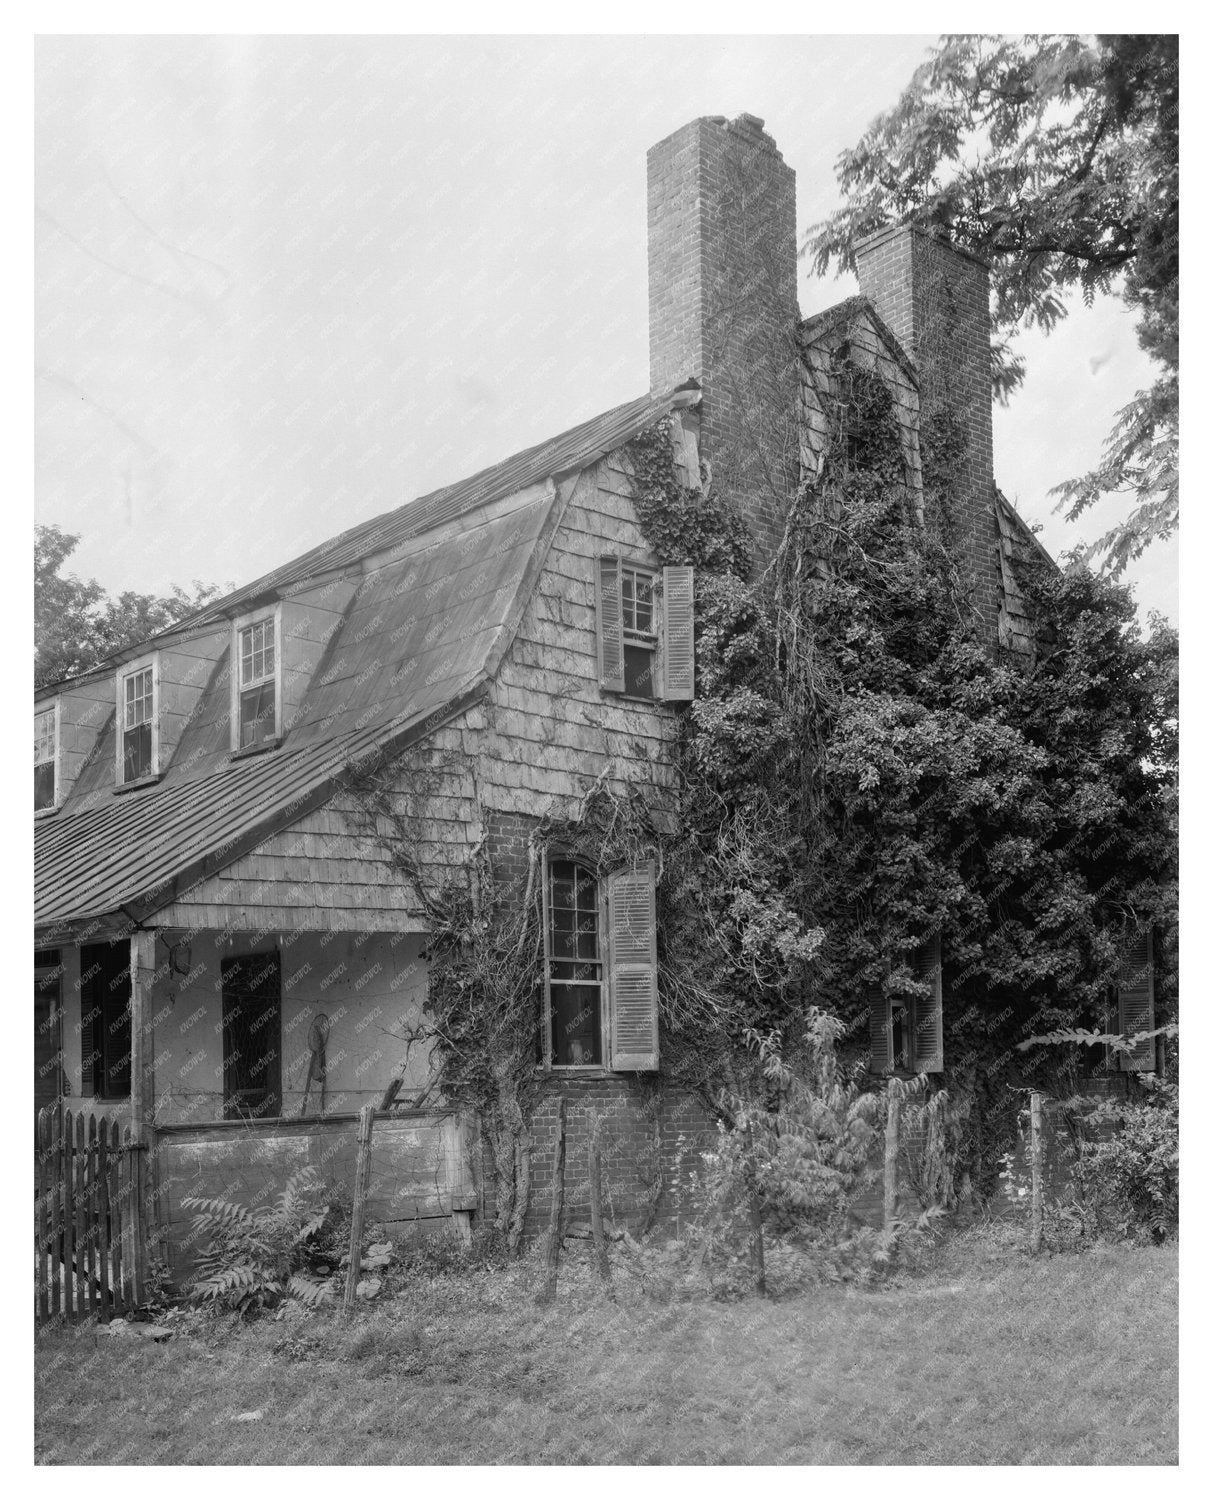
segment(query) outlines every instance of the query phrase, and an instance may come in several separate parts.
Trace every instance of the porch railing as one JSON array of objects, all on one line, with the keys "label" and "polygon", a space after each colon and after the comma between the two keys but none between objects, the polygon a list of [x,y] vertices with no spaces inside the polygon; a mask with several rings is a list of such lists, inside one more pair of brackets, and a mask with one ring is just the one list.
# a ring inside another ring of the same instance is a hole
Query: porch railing
[{"label": "porch railing", "polygon": [[35,1160],[35,1318],[40,1323],[97,1315],[106,1321],[140,1305],[144,1298],[145,1175],[143,1146],[132,1142],[130,1127],[108,1118],[49,1106],[38,1111]]}]

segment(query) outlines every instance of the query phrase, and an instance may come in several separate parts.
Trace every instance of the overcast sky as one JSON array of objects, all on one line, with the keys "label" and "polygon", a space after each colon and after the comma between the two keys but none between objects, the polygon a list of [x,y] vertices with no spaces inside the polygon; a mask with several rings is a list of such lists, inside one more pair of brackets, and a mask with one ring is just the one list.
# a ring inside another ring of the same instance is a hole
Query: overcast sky
[{"label": "overcast sky", "polygon": [[[172,582],[243,583],[348,526],[461,477],[648,389],[644,155],[649,146],[700,114],[759,114],[797,174],[801,234],[838,203],[832,163],[906,81],[932,37],[755,37],[751,38],[43,38],[37,45],[36,111],[37,273],[36,518],[82,535],[70,567],[114,590],[166,591]],[[1029,378],[1010,408],[995,410],[995,477],[1055,554],[1107,528],[1111,513],[1080,529],[1052,514],[1049,487],[1093,465],[1116,409],[1152,378],[1122,306],[1107,300],[1088,312],[1079,307],[1049,339],[1024,338]],[[1176,543],[1153,548],[1131,572],[1141,604],[1176,617]],[[805,315],[851,294],[853,281],[811,281],[802,261],[800,304]]]}]

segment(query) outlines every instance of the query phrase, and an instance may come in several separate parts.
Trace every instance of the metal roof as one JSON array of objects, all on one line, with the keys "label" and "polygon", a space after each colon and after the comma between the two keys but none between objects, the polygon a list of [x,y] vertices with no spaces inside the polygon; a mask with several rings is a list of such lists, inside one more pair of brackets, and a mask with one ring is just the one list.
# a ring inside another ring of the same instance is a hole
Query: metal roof
[{"label": "metal roof", "polygon": [[344,568],[359,581],[295,720],[278,749],[249,757],[231,757],[226,645],[213,663],[207,687],[158,783],[138,789],[114,791],[115,728],[112,710],[94,755],[58,812],[35,822],[35,922],[41,941],[53,941],[96,919],[145,918],[330,797],[342,770],[370,752],[421,738],[482,694],[512,639],[560,513],[556,487],[546,481],[586,467],[675,409],[698,401],[698,390],[683,390],[623,405],[456,485],[345,533],[139,647],[141,652],[237,612],[268,592],[287,589],[307,603],[306,581]]}]

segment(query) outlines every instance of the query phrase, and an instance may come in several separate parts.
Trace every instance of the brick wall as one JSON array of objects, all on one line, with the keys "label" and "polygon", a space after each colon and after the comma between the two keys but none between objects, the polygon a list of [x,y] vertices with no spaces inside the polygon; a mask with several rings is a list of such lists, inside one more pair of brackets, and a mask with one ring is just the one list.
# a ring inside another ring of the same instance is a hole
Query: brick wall
[{"label": "brick wall", "polygon": [[796,422],[797,370],[794,333],[798,320],[796,282],[795,176],[756,117],[744,114],[729,123],[720,115],[695,119],[648,152],[648,234],[651,389],[663,392],[693,377],[702,384],[701,451],[712,467],[714,485],[740,504],[755,535],[759,571],[782,536],[785,509],[797,481],[798,441]]},{"label": "brick wall", "polygon": [[950,411],[960,419],[966,441],[966,456],[952,502],[951,537],[976,612],[981,638],[991,652],[997,652],[1001,581],[994,497],[988,268],[975,258],[906,224],[880,231],[857,245],[855,255],[861,287],[917,366],[921,385],[921,407],[924,423],[939,411]]},{"label": "brick wall", "polygon": [[[595,1077],[552,1077],[546,1080],[532,1120],[532,1190],[523,1241],[532,1243],[546,1232],[550,1210],[558,1099],[563,1094],[566,1108],[565,1227],[589,1226],[589,1142],[592,1115],[601,1118],[604,1218],[635,1232],[645,1219],[658,1182],[655,1225],[675,1232],[691,1213],[687,1191],[702,1148],[716,1137],[715,1122],[708,1109],[695,1097],[667,1090],[656,1105],[646,1105],[642,1084],[636,1076],[603,1074]],[[491,1154],[483,1147],[480,1166],[485,1221],[492,1222],[494,1198]]]}]

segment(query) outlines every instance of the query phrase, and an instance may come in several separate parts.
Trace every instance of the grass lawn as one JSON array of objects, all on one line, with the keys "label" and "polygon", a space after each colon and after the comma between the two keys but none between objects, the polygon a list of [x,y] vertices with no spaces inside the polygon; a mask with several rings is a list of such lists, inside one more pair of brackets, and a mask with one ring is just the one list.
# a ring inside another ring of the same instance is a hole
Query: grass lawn
[{"label": "grass lawn", "polygon": [[1005,1244],[960,1235],[928,1273],[873,1293],[830,1289],[774,1300],[653,1302],[620,1275],[615,1303],[596,1295],[585,1264],[571,1260],[555,1305],[536,1307],[534,1265],[416,1280],[392,1300],[362,1310],[349,1324],[329,1313],[234,1328],[229,1320],[196,1325],[161,1344],[91,1326],[47,1330],[37,1336],[36,1458],[39,1463],[337,1464],[1174,1464],[1177,1460],[1177,1250],[1120,1247],[1032,1261]]}]

